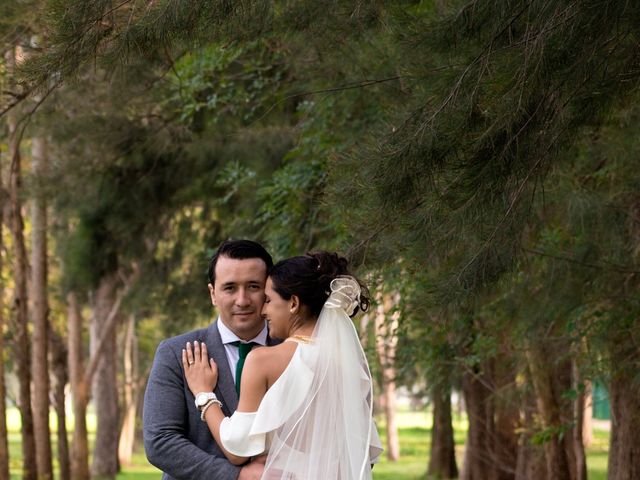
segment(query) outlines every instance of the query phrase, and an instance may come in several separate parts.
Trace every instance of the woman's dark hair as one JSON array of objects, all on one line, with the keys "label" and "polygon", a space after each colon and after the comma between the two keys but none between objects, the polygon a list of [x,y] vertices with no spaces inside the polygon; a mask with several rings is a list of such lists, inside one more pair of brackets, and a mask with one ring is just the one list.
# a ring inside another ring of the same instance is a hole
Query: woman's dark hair
[{"label": "woman's dark hair", "polygon": [[267,273],[272,268],[273,262],[271,255],[267,252],[263,246],[256,242],[248,240],[227,240],[222,242],[211,258],[209,263],[208,276],[209,283],[215,285],[215,269],[218,258],[222,256],[234,259],[246,259],[257,258],[263,260],[266,266]]},{"label": "woman's dark hair", "polygon": [[[332,280],[341,275],[348,275],[353,276],[348,270],[348,260],[334,252],[318,251],[302,256],[291,257],[275,264],[268,273],[273,283],[273,288],[283,299],[288,300],[295,295],[300,299],[301,303],[307,306],[314,317],[318,316],[330,293],[330,285]],[[356,278],[361,287],[359,308],[364,311],[368,309],[370,302],[368,289]]]}]

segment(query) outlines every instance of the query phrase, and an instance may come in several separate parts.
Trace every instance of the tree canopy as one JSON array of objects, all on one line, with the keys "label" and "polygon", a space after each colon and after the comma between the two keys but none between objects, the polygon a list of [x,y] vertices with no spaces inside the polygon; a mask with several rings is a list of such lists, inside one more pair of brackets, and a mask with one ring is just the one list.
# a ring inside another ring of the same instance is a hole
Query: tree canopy
[{"label": "tree canopy", "polygon": [[[0,113],[9,125],[2,139],[4,195],[8,199],[19,152],[25,159],[25,187],[10,198],[30,201],[43,192],[52,214],[49,231],[53,316],[64,319],[70,293],[95,317],[111,318],[100,302],[114,305],[122,317],[130,315],[146,335],[142,365],[148,365],[156,342],[211,319],[205,275],[208,254],[224,239],[245,237],[264,242],[277,259],[319,248],[343,251],[372,287],[385,317],[402,347],[396,361],[398,383],[424,385],[433,399],[449,395],[452,388],[464,394],[470,422],[465,478],[532,478],[532,471],[546,471],[546,478],[582,479],[578,412],[589,382],[604,378],[623,423],[613,423],[609,478],[624,478],[640,468],[630,459],[632,431],[640,426],[638,330],[639,176],[634,162],[637,150],[640,13],[630,2],[615,0],[511,1],[258,1],[34,0],[0,5],[0,36],[3,53]],[[48,138],[50,163],[46,173],[34,172],[28,148],[39,136]],[[492,458],[494,472],[472,458]],[[63,337],[70,336],[61,322],[53,329]],[[15,289],[11,268],[6,291]],[[501,440],[478,441],[485,433]]]}]

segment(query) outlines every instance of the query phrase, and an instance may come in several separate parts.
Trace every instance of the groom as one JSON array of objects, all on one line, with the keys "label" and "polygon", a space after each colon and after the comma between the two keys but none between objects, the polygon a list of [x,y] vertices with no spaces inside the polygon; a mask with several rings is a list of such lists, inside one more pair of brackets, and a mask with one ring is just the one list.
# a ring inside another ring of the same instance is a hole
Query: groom
[{"label": "groom", "polygon": [[260,244],[246,240],[224,241],[211,259],[209,269],[209,289],[212,303],[219,312],[218,320],[205,329],[198,330],[163,341],[158,346],[145,393],[143,419],[144,441],[147,459],[164,472],[163,479],[249,480],[261,478],[264,467],[264,456],[240,467],[235,466],[229,462],[216,444],[206,424],[202,421],[184,377],[180,353],[187,342],[204,342],[218,366],[219,378],[214,392],[223,405],[224,414],[229,417],[237,408],[238,400],[235,385],[240,343],[271,344],[265,323],[261,316],[267,272],[273,264],[271,256]]}]

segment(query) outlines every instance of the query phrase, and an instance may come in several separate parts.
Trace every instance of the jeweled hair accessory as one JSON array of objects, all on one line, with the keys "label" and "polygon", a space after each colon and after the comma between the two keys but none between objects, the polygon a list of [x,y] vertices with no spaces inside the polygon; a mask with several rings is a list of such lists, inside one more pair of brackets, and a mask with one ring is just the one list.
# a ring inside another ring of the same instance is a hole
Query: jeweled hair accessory
[{"label": "jeweled hair accessory", "polygon": [[354,315],[353,314],[360,303],[360,295],[361,291],[359,283],[352,276],[340,276],[332,279],[330,286],[331,292],[325,304],[326,307],[331,308],[342,308],[348,316]]}]

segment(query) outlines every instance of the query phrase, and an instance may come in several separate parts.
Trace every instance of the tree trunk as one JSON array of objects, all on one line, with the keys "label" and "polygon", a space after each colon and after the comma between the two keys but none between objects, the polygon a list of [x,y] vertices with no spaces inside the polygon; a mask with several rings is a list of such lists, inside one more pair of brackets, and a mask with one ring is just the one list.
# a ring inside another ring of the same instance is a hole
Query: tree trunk
[{"label": "tree trunk", "polygon": [[[31,364],[29,332],[28,333],[27,254],[24,239],[24,226],[20,196],[21,190],[21,176],[20,135],[17,129],[17,123],[14,110],[7,114],[9,145],[8,151],[11,162],[9,185],[9,193],[11,217],[11,231],[13,239],[14,255],[14,266],[13,270],[15,287],[13,307],[15,318],[15,333],[14,358],[19,384],[19,395],[18,404],[21,415],[21,423],[23,466],[23,479],[28,480],[36,480],[37,474],[36,451],[34,433],[34,424],[31,406]],[[8,70],[12,70],[16,63],[16,51],[11,51],[8,55]]]},{"label": "tree trunk", "polygon": [[[109,479],[114,478],[119,471],[118,452],[119,430],[119,412],[117,382],[117,337],[115,328],[109,328],[108,318],[116,301],[117,276],[113,274],[102,278],[95,293],[93,311],[90,328],[91,348],[91,356],[100,355],[92,381],[92,393],[97,414],[97,431],[91,472],[93,477]],[[98,348],[102,341],[103,351],[99,353]]]},{"label": "tree trunk", "polygon": [[63,340],[56,333],[52,331],[50,337],[51,367],[52,365],[53,378],[52,393],[54,401],[54,406],[57,418],[58,427],[57,434],[57,453],[60,476],[60,480],[70,480],[71,476],[70,467],[70,459],[66,425],[65,394],[65,387],[68,381],[67,358],[68,353]]},{"label": "tree trunk", "polygon": [[128,466],[131,462],[135,438],[135,431],[137,412],[137,407],[139,399],[138,376],[138,341],[135,332],[135,315],[129,315],[125,336],[124,345],[124,389],[125,411],[123,423],[120,435],[118,454],[120,464]]},{"label": "tree trunk", "polygon": [[387,429],[387,458],[391,461],[398,461],[400,454],[398,429],[396,419],[396,374],[395,361],[397,342],[397,333],[399,314],[393,311],[394,301],[391,295],[378,292],[377,299],[378,303],[375,322],[376,330],[376,348],[382,369],[383,399]]},{"label": "tree trunk", "polygon": [[583,444],[586,448],[591,445],[593,441],[593,383],[589,380],[584,380],[584,407],[582,419],[582,438]]},{"label": "tree trunk", "polygon": [[[101,325],[96,319],[96,308],[102,309],[106,306],[104,300],[109,290],[109,282],[102,281],[97,293],[102,300],[97,299],[94,311],[94,316],[90,330],[92,353],[86,368],[84,367],[82,343],[82,319],[77,299],[75,293],[71,292],[67,295],[69,331],[69,365],[72,389],[75,422],[72,451],[72,479],[77,480],[89,480],[88,456],[88,438],[86,420],[87,405],[89,401],[90,387],[97,375],[98,370],[104,359],[107,348],[112,342],[119,309],[123,298],[129,287],[137,276],[137,268],[134,268],[134,274],[123,291],[118,294],[105,317],[100,316]],[[109,423],[116,425],[113,429],[116,443],[118,434],[118,422],[117,417],[111,422],[103,417],[102,424]],[[117,463],[117,442],[112,451]],[[101,423],[99,414],[98,419],[98,434],[100,434]],[[115,360],[107,357],[106,362],[115,364]],[[112,382],[111,386],[115,389],[115,380],[105,379]],[[109,278],[115,284],[116,275]],[[96,404],[96,407],[100,415],[100,405]],[[115,396],[115,403],[117,408],[117,390]],[[99,328],[100,336],[96,335]],[[105,442],[101,439],[100,446]],[[98,436],[96,442],[96,449],[98,444]],[[109,473],[108,478],[113,477]]]},{"label": "tree trunk", "polygon": [[[524,412],[524,422],[518,448],[515,478],[517,480],[546,479],[547,475],[544,451],[541,446],[532,443],[532,432],[536,430],[535,418],[536,406],[535,397],[532,391],[525,385]],[[530,385],[530,378],[527,378],[526,385]]]},{"label": "tree trunk", "polygon": [[89,460],[88,437],[86,419],[86,414],[89,395],[89,389],[85,379],[82,342],[82,318],[75,293],[71,292],[67,294],[68,320],[68,360],[75,426],[73,431],[71,461],[71,475],[74,480],[89,480]]},{"label": "tree trunk", "polygon": [[544,450],[549,480],[585,480],[584,472],[579,466],[579,459],[585,455],[582,444],[576,445],[574,432],[575,428],[573,414],[574,408],[571,402],[562,398],[562,393],[568,391],[572,388],[572,367],[570,359],[560,360],[568,349],[559,347],[552,348],[547,345],[532,342],[527,350],[526,355],[536,396],[538,411],[545,434]]},{"label": "tree trunk", "polygon": [[428,467],[428,474],[438,478],[447,479],[457,478],[458,472],[455,455],[454,432],[453,433],[451,410],[451,400],[450,393],[434,392],[433,397],[433,424],[431,436],[431,445],[429,462]]},{"label": "tree trunk", "polygon": [[[491,446],[495,468],[496,480],[513,480],[517,464],[518,448],[518,427],[520,426],[521,406],[515,390],[517,372],[513,364],[513,357],[503,349],[491,363],[494,383],[491,401],[493,412],[493,429],[494,433]],[[503,345],[509,340],[503,339]]]},{"label": "tree trunk", "polygon": [[572,371],[572,389],[576,394],[573,403],[573,410],[574,428],[572,428],[573,451],[575,452],[575,458],[576,478],[582,480],[587,480],[586,456],[584,451],[583,432],[583,428],[585,408],[585,396],[580,386],[581,382],[581,375],[578,364],[574,357],[571,361]]},{"label": "tree trunk", "polygon": [[[0,361],[0,480],[9,480],[9,461],[8,438],[6,407],[5,361]],[[0,359],[5,359],[5,346],[4,339],[5,321],[4,298],[4,283],[0,281]],[[0,251],[4,250],[3,237],[4,206],[0,205]],[[1,174],[2,170],[2,165],[0,162],[0,188],[2,188],[2,200],[3,204],[6,200]],[[2,256],[0,256],[0,272],[3,267]]]},{"label": "tree trunk", "polygon": [[638,370],[640,366],[640,353],[632,335],[619,339],[612,348],[612,379],[609,387],[611,408],[611,432],[608,465],[608,480],[634,480],[640,478],[640,442],[638,442],[638,432],[640,432],[640,387],[637,380]]},{"label": "tree trunk", "polygon": [[[480,360],[470,369],[462,374],[462,389],[468,417],[469,425],[465,447],[464,461],[460,478],[467,480],[514,480],[516,473],[518,454],[518,427],[520,423],[520,400],[515,396],[517,371],[514,363],[511,342],[508,334],[498,332],[498,348],[494,356]],[[496,327],[472,316],[473,320],[469,325],[470,331],[493,331]]]},{"label": "tree trunk", "polygon": [[496,478],[495,466],[492,461],[493,455],[491,446],[493,435],[493,410],[490,400],[491,390],[490,371],[477,367],[475,372],[466,372],[463,376],[462,384],[469,424],[466,441],[463,468],[460,476],[461,480],[492,480]]},{"label": "tree trunk", "polygon": [[[32,239],[31,292],[31,311],[33,327],[32,361],[33,394],[32,403],[34,418],[34,431],[36,443],[36,457],[39,480],[51,480],[53,476],[51,444],[49,422],[49,393],[50,387],[48,361],[48,338],[49,334],[47,284],[47,217],[45,196],[40,188],[36,188],[31,209]],[[43,179],[46,173],[47,165],[47,144],[45,138],[35,137],[32,140],[32,170],[36,179]]]}]

